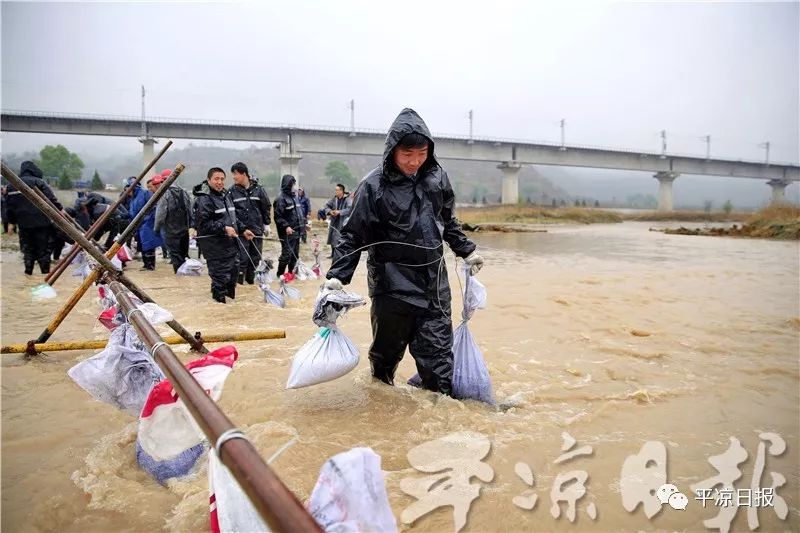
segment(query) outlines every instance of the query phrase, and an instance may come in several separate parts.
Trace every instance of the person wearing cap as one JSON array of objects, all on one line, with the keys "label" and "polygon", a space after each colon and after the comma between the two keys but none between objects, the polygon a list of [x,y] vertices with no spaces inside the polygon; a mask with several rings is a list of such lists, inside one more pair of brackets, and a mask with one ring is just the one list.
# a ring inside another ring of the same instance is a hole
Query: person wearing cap
[{"label": "person wearing cap", "polygon": [[[191,200],[187,192],[177,185],[173,183],[164,194],[157,204],[154,225],[154,229],[161,236],[168,253],[175,274],[188,256],[189,250],[189,229],[194,227]],[[168,175],[166,177],[162,171],[161,180],[165,180]],[[159,187],[163,181],[159,181]]]},{"label": "person wearing cap", "polygon": [[382,164],[367,175],[358,186],[349,218],[342,228],[337,245],[338,258],[326,275],[324,290],[337,290],[351,281],[364,247],[368,249],[368,286],[371,299],[371,320],[373,339],[369,352],[372,376],[392,386],[397,368],[408,346],[424,388],[447,395],[452,395],[453,356],[452,347],[451,293],[444,261],[444,243],[476,273],[483,266],[483,258],[476,253],[476,245],[465,236],[455,215],[455,195],[447,174],[435,159],[433,139],[424,121],[414,110],[406,108],[398,115],[387,134]]},{"label": "person wearing cap", "polygon": [[[148,270],[153,271],[156,267],[156,249],[164,244],[160,236],[155,230],[155,210],[150,210],[147,214],[142,222],[137,229],[137,238],[142,256],[143,266],[142,270]],[[138,187],[133,192],[129,211],[132,217],[136,216],[146,204],[152,196],[155,189],[154,182],[156,178],[151,178],[148,182],[148,190],[144,190]]]},{"label": "person wearing cap", "polygon": [[[51,257],[50,240],[53,231],[53,227],[49,218],[18,191],[14,185],[10,184],[6,187],[7,199],[6,215],[10,224],[17,224],[20,248],[23,254],[24,269],[25,275],[32,275],[34,266],[37,262],[42,274],[48,274],[50,270]],[[43,173],[33,161],[24,161],[21,165],[19,177],[31,188],[40,190],[48,200],[59,210],[63,212],[62,206],[57,199],[43,178]]]},{"label": "person wearing cap", "polygon": [[287,174],[282,177],[280,194],[273,203],[274,217],[278,236],[281,243],[281,253],[279,257],[277,272],[278,276],[283,275],[287,267],[289,272],[293,272],[299,257],[299,246],[302,235],[305,231],[306,222],[296,195],[297,183],[294,176]]},{"label": "person wearing cap", "polygon": [[240,161],[231,166],[231,171],[234,184],[229,191],[235,207],[236,217],[241,229],[239,240],[239,268],[238,283],[242,284],[246,281],[249,285],[254,283],[256,267],[262,258],[263,242],[263,237],[271,221],[270,215],[271,209],[269,197],[257,180],[250,176],[247,166]]},{"label": "person wearing cap", "polygon": [[198,234],[197,238],[200,249],[207,262],[208,273],[211,278],[211,293],[214,300],[220,303],[226,303],[226,297],[234,300],[239,270],[239,250],[238,239],[240,226],[236,216],[236,211],[229,193],[224,189],[225,171],[218,167],[211,167],[207,173],[207,179],[193,188],[195,199],[193,214],[196,229]]}]

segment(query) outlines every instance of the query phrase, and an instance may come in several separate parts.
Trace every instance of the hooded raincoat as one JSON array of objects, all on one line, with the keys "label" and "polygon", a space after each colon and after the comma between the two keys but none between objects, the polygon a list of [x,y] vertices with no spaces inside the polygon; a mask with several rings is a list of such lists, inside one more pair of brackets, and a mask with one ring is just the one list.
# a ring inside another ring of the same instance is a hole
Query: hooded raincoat
[{"label": "hooded raincoat", "polygon": [[[466,238],[454,216],[455,195],[446,173],[436,161],[432,137],[422,118],[413,109],[404,109],[395,120],[387,134],[382,165],[369,173],[358,186],[349,218],[342,229],[338,243],[339,260],[334,262],[326,277],[339,279],[345,284],[350,282],[360,258],[359,248],[388,240],[392,242],[369,247],[367,264],[369,295],[373,298],[372,309],[373,342],[370,353],[373,375],[388,383],[392,382],[395,370],[408,345],[426,388],[449,394],[452,374],[452,325],[450,317],[451,294],[443,255],[445,242],[458,257],[466,257],[476,249],[475,244]],[[397,169],[393,161],[393,151],[403,137],[412,133],[421,134],[429,140],[428,158],[414,176],[406,176]]]}]

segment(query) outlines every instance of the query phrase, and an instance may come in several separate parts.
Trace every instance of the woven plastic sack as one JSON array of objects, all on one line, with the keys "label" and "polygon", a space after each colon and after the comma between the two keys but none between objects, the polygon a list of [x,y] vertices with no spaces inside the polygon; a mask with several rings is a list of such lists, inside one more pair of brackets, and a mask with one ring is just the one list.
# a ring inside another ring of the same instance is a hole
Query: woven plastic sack
[{"label": "woven plastic sack", "polygon": [[364,298],[354,293],[343,290],[321,290],[315,302],[312,319],[317,326],[324,327],[331,327],[335,326],[338,319],[352,309],[366,304]]},{"label": "woven plastic sack", "polygon": [[78,385],[96,399],[114,406],[134,416],[138,416],[153,386],[165,377],[143,345],[130,324],[123,324],[112,332],[104,350],[70,368],[68,374]]},{"label": "woven plastic sack", "polygon": [[305,387],[333,380],[346,374],[357,366],[359,359],[358,349],[347,336],[335,327],[331,328],[323,327],[304,345],[300,348],[293,358],[286,387],[290,389]]},{"label": "woven plastic sack", "polygon": [[[205,437],[191,416],[169,380],[164,380],[154,385],[140,414],[136,447],[137,463],[160,483],[164,484],[168,479],[187,475],[191,472],[198,459],[205,452]],[[230,373],[238,355],[234,346],[228,345],[215,350],[201,358],[187,363],[186,368],[214,401],[219,401],[224,383]]]},{"label": "woven plastic sack", "polygon": [[116,257],[123,263],[131,261],[133,258],[133,254],[130,249],[126,244],[123,244],[117,252]]},{"label": "woven plastic sack", "polygon": [[[285,299],[292,300],[298,300],[302,297],[300,291],[296,288],[287,284],[291,280],[282,279],[283,277],[279,278],[280,293]],[[288,272],[285,276],[289,276]]]},{"label": "woven plastic sack", "polygon": [[208,472],[210,499],[210,525],[211,533],[244,532],[250,533],[269,532],[269,528],[264,522],[229,470],[217,456],[215,451],[211,449],[208,454],[209,461]]},{"label": "woven plastic sack", "polygon": [[202,275],[203,271],[203,265],[201,261],[197,259],[187,258],[184,262],[178,269],[176,273],[177,275],[188,276],[198,276]]},{"label": "woven plastic sack", "polygon": [[49,299],[57,297],[57,294],[53,287],[46,283],[42,283],[31,289],[31,294],[34,299]]},{"label": "woven plastic sack", "polygon": [[384,477],[381,468],[381,458],[369,448],[359,447],[336,455],[325,462],[309,500],[308,506],[310,514],[326,533],[395,532],[397,528],[395,518],[388,500]]}]

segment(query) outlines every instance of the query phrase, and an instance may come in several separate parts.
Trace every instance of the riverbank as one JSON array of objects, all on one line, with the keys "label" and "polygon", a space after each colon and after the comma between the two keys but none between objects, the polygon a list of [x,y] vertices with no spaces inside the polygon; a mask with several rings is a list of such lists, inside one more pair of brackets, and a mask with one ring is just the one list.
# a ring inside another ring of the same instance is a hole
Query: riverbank
[{"label": "riverbank", "polygon": [[[623,221],[623,217],[619,214],[605,210],[589,208],[551,208],[531,206],[511,205],[502,205],[489,207],[465,207],[457,210],[457,216],[461,222],[488,231],[502,231],[497,227],[512,224],[564,224],[619,223]],[[487,225],[494,229],[488,229]]]},{"label": "riverbank", "polygon": [[689,228],[684,227],[663,229],[653,231],[662,231],[667,234],[713,236],[722,236],[760,238],[787,240],[800,240],[800,208],[792,205],[783,204],[765,208],[749,216],[743,225],[734,224],[729,227]]}]

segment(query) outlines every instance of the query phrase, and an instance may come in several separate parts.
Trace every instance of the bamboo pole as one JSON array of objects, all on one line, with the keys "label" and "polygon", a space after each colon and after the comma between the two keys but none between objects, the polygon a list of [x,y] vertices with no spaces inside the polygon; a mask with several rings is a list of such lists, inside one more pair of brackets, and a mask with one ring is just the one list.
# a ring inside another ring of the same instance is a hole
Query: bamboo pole
[{"label": "bamboo pole", "polygon": [[[179,163],[168,178],[143,207],[123,233],[119,235],[110,249],[103,255],[99,248],[92,246],[83,247],[87,252],[104,267],[111,272],[118,273],[109,260],[114,257],[126,239],[142,222],[150,210],[152,210],[171,184],[176,180],[185,167]],[[36,343],[43,343],[48,340],[89,288],[100,276],[100,271],[94,269],[57,313],[45,329],[36,340]],[[189,332],[173,320],[168,324],[191,343],[193,338]],[[133,283],[126,279],[126,285]],[[72,233],[67,232],[69,236],[74,238]],[[4,176],[6,167],[2,166]],[[145,301],[152,301],[148,296]],[[86,239],[82,235],[80,239]],[[110,267],[106,267],[106,262]],[[143,291],[138,291],[143,295]]]},{"label": "bamboo pole", "polygon": [[[286,337],[285,330],[275,329],[269,330],[234,333],[213,334],[201,336],[203,343],[233,342],[262,340],[281,339]],[[70,341],[34,344],[33,349],[38,353],[46,352],[102,349],[107,345],[108,339],[101,339],[97,340]],[[5,354],[29,353],[29,345],[20,343],[2,346],[0,353]],[[188,344],[187,340],[180,336],[174,335],[168,337],[164,337],[163,341],[170,345]]]},{"label": "bamboo pole", "polygon": [[205,392],[141,313],[132,312],[136,309],[120,282],[111,282],[110,287],[118,302],[143,342],[176,391],[191,415],[220,456],[220,460],[229,470],[258,512],[272,531],[288,531],[321,532],[321,528],[297,499],[266,464],[251,443],[232,423],[217,405]]},{"label": "bamboo pole", "polygon": [[[116,201],[85,231],[84,235],[89,239],[94,236],[105,223],[111,215],[123,202],[131,189],[140,183],[144,177],[169,148],[172,144],[172,140],[169,140],[159,152],[150,162],[136,178],[133,183],[129,185],[129,189],[123,190]],[[58,279],[77,255],[79,251],[78,247],[73,247],[55,266],[53,271],[45,277],[45,282],[52,286]]]},{"label": "bamboo pole", "polygon": [[[47,215],[54,223],[97,261],[109,272],[113,273],[114,277],[121,276],[122,281],[132,289],[144,301],[153,301],[146,294],[118,271],[110,261],[130,234],[138,227],[147,215],[156,205],[158,201],[185,168],[183,164],[178,164],[171,174],[148,201],[122,234],[118,236],[113,246],[103,255],[99,248],[93,245],[76,229],[72,227],[60,217],[60,213],[51,205],[37,196],[17,175],[3,163],[2,168],[2,175],[7,179],[35,206]],[[101,271],[93,270],[65,304],[57,313],[54,318],[37,339],[36,343],[43,343],[48,340],[91,285],[95,281],[100,277]],[[202,343],[195,338],[174,319],[167,324],[180,335],[184,338],[196,349],[202,352],[207,352]]]}]

